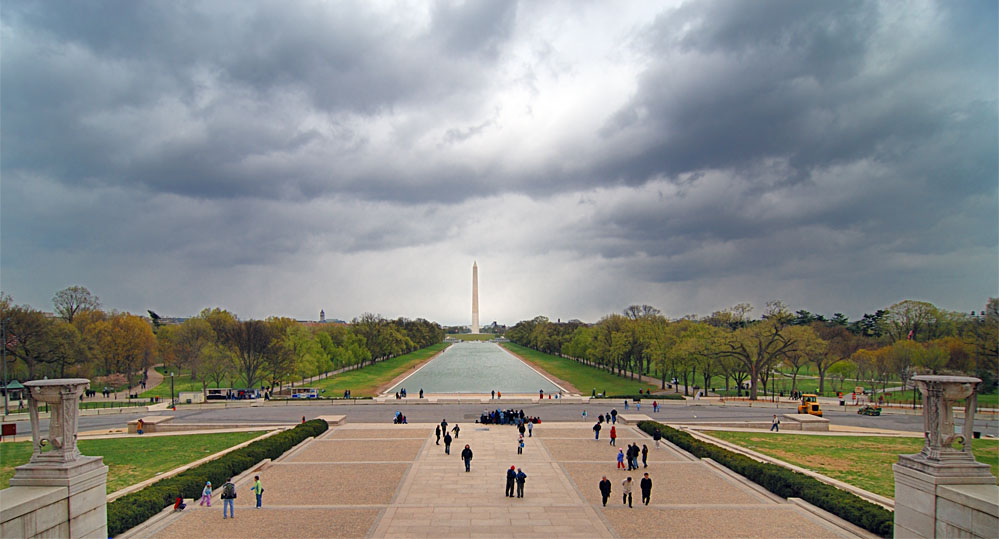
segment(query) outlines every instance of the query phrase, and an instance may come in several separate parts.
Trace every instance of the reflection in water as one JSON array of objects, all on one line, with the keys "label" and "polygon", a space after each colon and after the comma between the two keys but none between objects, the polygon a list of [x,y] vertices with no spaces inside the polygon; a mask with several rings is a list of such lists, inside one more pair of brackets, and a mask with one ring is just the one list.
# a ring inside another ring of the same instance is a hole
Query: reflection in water
[{"label": "reflection in water", "polygon": [[410,396],[415,396],[421,388],[428,393],[489,393],[493,390],[511,394],[520,393],[557,392],[559,388],[518,359],[494,343],[480,342],[462,342],[453,345],[414,374],[388,391],[393,393],[404,387]]}]

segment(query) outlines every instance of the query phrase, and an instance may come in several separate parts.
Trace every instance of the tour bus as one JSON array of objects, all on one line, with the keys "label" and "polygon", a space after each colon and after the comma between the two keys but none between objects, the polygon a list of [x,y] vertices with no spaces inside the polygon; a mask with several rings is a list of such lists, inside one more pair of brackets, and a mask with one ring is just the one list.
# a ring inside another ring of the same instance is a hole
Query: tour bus
[{"label": "tour bus", "polygon": [[291,398],[296,399],[315,399],[319,397],[319,391],[314,388],[293,388],[291,391]]},{"label": "tour bus", "polygon": [[208,388],[206,394],[206,400],[227,400],[227,399],[231,392],[231,388]]}]

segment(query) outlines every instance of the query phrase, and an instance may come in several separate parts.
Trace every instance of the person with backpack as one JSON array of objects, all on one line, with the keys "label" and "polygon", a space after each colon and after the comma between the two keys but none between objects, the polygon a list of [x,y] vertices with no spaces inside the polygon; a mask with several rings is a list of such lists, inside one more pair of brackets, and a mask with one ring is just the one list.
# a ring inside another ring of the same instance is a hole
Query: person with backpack
[{"label": "person with backpack", "polygon": [[257,509],[261,508],[262,502],[262,494],[264,490],[261,483],[259,476],[259,475],[253,477],[255,481],[251,489],[255,493],[256,499],[256,507]]},{"label": "person with backpack", "polygon": [[452,438],[450,434],[445,431],[444,438],[443,438],[445,446],[445,454],[450,455],[450,447],[452,440]]},{"label": "person with backpack", "polygon": [[223,518],[227,519],[227,514],[234,519],[234,500],[237,496],[235,486],[230,478],[223,486],[222,489],[221,499],[223,500]]}]

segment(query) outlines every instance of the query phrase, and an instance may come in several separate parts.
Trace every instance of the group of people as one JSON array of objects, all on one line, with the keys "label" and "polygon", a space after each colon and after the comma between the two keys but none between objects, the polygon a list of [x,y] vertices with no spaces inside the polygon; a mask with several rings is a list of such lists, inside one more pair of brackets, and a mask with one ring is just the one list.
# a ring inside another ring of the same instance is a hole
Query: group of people
[{"label": "group of people", "polygon": [[[234,518],[234,501],[237,497],[236,488],[231,478],[222,485],[220,497],[223,502],[223,519]],[[262,495],[264,491],[259,475],[255,475],[251,490],[255,495],[256,499],[256,503],[255,507],[259,510],[262,506]],[[201,499],[199,505],[204,506],[211,507],[211,499],[213,495],[213,489],[211,481],[207,481],[202,491]],[[182,497],[178,496],[175,501],[174,508],[176,512],[183,511],[187,506]]]},{"label": "group of people", "polygon": [[[445,454],[450,454],[450,448],[453,438],[458,438],[460,432],[460,428],[458,424],[455,424],[449,434],[447,427],[448,424],[445,417],[435,430],[436,438],[436,445],[440,445],[441,438],[443,433],[443,440],[445,444]],[[467,444],[465,449],[468,449]],[[454,436],[451,436],[452,432]]]},{"label": "group of people", "polygon": [[627,452],[623,449],[619,449],[617,456],[617,468],[621,469],[625,468],[625,461],[627,461],[627,471],[635,470],[639,469],[638,462],[639,455],[641,455],[643,467],[647,468],[648,447],[644,444],[639,449],[637,442],[627,446]]},{"label": "group of people", "polygon": [[527,416],[522,408],[518,411],[513,409],[497,409],[493,410],[484,410],[477,421],[479,424],[513,424],[519,427],[526,423],[535,424],[542,422],[538,417]]},{"label": "group of people", "polygon": [[[652,487],[652,481],[647,472],[646,472],[640,482],[640,488],[642,495],[641,502],[645,505],[649,505]],[[629,476],[622,481],[622,502],[632,508],[633,477]],[[603,506],[606,506],[609,498],[612,492],[612,485],[610,480],[604,475],[598,485],[601,494]]]},{"label": "group of people", "polygon": [[395,413],[393,420],[393,424],[408,424],[406,416],[397,410]]}]

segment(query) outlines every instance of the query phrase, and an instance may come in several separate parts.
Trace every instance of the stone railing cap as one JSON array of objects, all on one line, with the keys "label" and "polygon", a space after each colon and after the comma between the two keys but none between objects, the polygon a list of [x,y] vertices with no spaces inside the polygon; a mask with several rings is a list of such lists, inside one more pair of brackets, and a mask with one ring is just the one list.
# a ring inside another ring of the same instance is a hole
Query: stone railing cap
[{"label": "stone railing cap", "polygon": [[23,384],[27,387],[48,387],[53,386],[76,385],[88,384],[91,382],[87,379],[81,378],[71,378],[69,379],[58,379],[36,380],[28,381]]},{"label": "stone railing cap", "polygon": [[979,383],[983,381],[975,377],[945,375],[914,375],[911,379],[915,381],[931,382],[968,383]]}]

